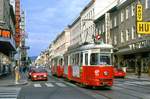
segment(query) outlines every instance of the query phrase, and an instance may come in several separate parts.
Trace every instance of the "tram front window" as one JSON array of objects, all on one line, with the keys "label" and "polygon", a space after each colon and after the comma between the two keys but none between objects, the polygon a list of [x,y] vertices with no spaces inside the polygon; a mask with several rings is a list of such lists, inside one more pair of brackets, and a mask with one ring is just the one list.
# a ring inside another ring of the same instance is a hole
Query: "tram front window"
[{"label": "tram front window", "polygon": [[90,56],[90,65],[111,65],[111,59],[110,55],[108,55],[97,53],[92,53]]},{"label": "tram front window", "polygon": [[104,55],[100,55],[100,64],[105,65],[110,65],[111,64],[110,60],[110,56]]}]

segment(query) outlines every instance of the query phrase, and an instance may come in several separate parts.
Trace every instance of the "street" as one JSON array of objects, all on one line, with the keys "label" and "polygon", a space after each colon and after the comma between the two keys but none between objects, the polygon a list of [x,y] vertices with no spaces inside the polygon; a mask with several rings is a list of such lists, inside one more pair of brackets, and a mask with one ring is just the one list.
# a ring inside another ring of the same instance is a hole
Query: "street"
[{"label": "street", "polygon": [[61,99],[59,98],[64,99],[150,99],[150,94],[149,96],[150,90],[150,81],[144,80],[140,81],[142,80],[125,79],[119,78],[115,79],[114,84],[114,85],[111,89],[107,88],[83,88],[79,86],[79,84],[68,82],[62,78],[60,78],[54,77],[50,75],[48,81],[31,81],[29,80],[27,85],[12,86],[4,87],[0,87],[0,99]]}]

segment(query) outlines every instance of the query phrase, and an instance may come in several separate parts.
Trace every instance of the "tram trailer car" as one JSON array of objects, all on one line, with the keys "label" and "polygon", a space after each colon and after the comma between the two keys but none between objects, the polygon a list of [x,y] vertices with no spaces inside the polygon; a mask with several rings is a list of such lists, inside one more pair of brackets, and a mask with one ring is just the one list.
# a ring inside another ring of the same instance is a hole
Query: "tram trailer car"
[{"label": "tram trailer car", "polygon": [[87,45],[84,45],[77,48],[69,49],[69,50],[64,56],[65,60],[64,58],[65,65],[64,66],[64,77],[65,77],[70,80],[74,81],[87,86],[93,86],[97,87],[100,86],[104,86],[111,87],[113,84],[114,76],[113,78],[114,73],[114,69],[113,68],[111,58],[112,60],[112,55],[111,57],[113,47],[110,45],[104,44],[102,45],[91,44]]},{"label": "tram trailer car", "polygon": [[51,69],[52,75],[56,75],[58,77],[62,77],[63,75],[63,69],[64,71],[63,66],[63,58],[61,57],[56,57],[52,59],[52,65]]}]

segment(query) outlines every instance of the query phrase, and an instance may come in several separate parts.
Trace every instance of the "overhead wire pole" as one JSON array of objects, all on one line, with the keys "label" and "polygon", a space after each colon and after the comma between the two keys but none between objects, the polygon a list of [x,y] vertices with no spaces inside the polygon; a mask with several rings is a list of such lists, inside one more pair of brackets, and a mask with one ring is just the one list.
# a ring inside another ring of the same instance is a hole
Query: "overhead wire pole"
[{"label": "overhead wire pole", "polygon": [[16,84],[17,84],[20,78],[19,70],[20,62],[20,47],[21,35],[20,31],[21,33],[20,28],[20,20],[21,22],[20,13],[20,0],[15,0],[15,20],[16,18],[15,22],[16,20],[15,25],[15,33],[16,31],[15,35],[16,47],[19,49],[18,52],[19,55],[17,56],[19,56],[17,62],[17,64],[15,65],[17,65],[15,69],[15,78]]}]

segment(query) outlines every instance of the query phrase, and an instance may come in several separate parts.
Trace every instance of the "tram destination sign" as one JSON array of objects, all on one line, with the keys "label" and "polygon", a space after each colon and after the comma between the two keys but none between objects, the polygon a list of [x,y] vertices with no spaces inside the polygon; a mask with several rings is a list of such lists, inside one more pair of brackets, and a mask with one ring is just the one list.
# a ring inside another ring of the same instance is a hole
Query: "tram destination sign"
[{"label": "tram destination sign", "polygon": [[142,34],[150,34],[150,22],[137,22],[137,33]]}]

